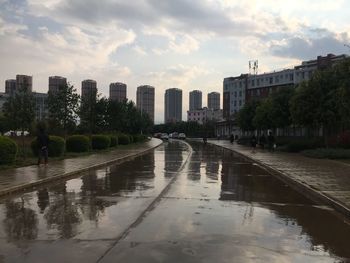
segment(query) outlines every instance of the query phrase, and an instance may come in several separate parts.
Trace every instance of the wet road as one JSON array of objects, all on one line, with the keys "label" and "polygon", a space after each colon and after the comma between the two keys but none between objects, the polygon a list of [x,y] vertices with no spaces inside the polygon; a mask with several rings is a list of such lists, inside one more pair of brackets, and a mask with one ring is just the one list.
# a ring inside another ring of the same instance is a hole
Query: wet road
[{"label": "wet road", "polygon": [[87,173],[81,177],[40,189],[36,191],[0,200],[0,262],[346,262],[350,261],[350,225],[341,217],[325,206],[319,206],[294,191],[270,175],[258,166],[244,161],[231,152],[212,146],[194,143],[190,145],[175,141],[164,144],[151,153],[117,166],[113,166]]}]

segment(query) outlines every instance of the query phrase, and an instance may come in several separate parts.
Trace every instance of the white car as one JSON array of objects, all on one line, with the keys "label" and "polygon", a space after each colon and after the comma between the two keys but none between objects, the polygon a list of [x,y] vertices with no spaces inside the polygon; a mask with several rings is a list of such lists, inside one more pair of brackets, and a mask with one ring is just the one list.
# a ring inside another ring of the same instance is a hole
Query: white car
[{"label": "white car", "polygon": [[163,140],[168,140],[169,138],[168,134],[166,133],[162,133],[161,138]]},{"label": "white car", "polygon": [[180,139],[186,139],[186,137],[185,133],[180,133],[178,137]]}]

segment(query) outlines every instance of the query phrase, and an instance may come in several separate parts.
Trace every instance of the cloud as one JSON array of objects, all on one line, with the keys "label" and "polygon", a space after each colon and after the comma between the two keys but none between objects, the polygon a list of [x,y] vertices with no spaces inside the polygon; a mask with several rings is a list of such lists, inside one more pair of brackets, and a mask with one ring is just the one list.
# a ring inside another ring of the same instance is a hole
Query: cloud
[{"label": "cloud", "polygon": [[348,34],[346,32],[340,33],[334,33],[327,30],[318,28],[310,29],[315,35],[306,34],[291,36],[282,40],[278,42],[271,43],[270,48],[272,56],[273,55],[281,57],[286,57],[302,59],[308,58],[308,59],[317,57],[319,55],[324,55],[329,53],[333,53],[338,54],[345,53],[346,49],[344,46],[345,43],[349,43],[350,39]]}]

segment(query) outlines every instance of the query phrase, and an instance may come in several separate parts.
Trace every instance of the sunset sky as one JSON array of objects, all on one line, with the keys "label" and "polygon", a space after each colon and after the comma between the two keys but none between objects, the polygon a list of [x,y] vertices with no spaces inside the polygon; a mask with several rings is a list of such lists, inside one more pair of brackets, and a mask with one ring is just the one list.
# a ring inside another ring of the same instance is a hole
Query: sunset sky
[{"label": "sunset sky", "polygon": [[318,55],[350,53],[350,49],[343,44],[350,44],[350,1],[340,0],[296,0],[292,1],[274,0],[252,0],[248,1],[220,0],[67,0],[0,0],[0,87],[0,91],[4,91],[5,80],[12,78],[17,74],[33,75],[33,89],[39,92],[47,92],[48,76],[55,75],[65,76],[80,91],[82,79],[96,79],[100,94],[108,96],[109,82],[125,82],[128,86],[128,98],[135,101],[137,86],[145,84],[153,85],[156,89],[156,122],[163,122],[164,89],[175,87],[183,90],[183,120],[188,109],[188,92],[194,89],[202,90],[205,107],[207,92],[216,91],[222,93],[222,82],[224,77],[239,75],[248,71],[248,60],[259,59],[259,73],[285,68],[298,63],[302,60],[313,59]]}]

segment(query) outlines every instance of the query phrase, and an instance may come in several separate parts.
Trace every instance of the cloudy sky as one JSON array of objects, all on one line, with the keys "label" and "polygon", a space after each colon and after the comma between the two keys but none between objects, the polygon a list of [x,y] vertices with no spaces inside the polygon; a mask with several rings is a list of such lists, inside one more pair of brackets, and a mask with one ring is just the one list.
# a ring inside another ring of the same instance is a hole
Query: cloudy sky
[{"label": "cloudy sky", "polygon": [[237,75],[248,71],[248,60],[259,59],[259,73],[287,67],[322,54],[332,53],[337,54],[350,52],[343,44],[350,43],[350,1],[342,0],[245,0],[99,0],[0,0],[0,84],[3,92],[5,79],[14,78],[16,74],[24,74],[33,75],[33,88],[40,92],[47,92],[48,76],[57,75],[65,76],[80,92],[81,81],[88,78],[97,80],[99,92],[107,97],[109,82],[125,82],[128,86],[128,98],[135,100],[136,86],[144,84],[156,86],[156,122],[163,122],[164,89],[176,87],[183,89],[183,119],[188,108],[188,92],[194,89],[202,90],[205,107],[207,93],[213,91],[222,92],[222,82],[224,77]]}]

